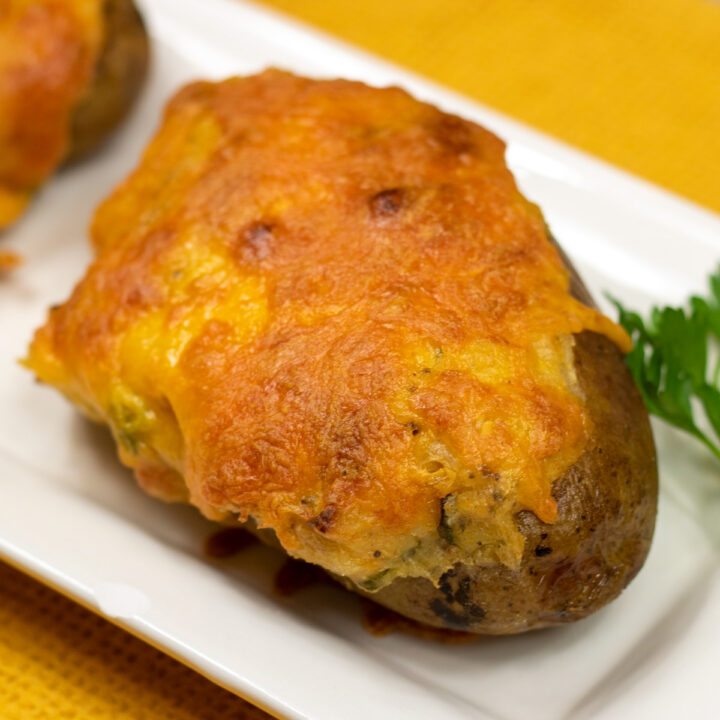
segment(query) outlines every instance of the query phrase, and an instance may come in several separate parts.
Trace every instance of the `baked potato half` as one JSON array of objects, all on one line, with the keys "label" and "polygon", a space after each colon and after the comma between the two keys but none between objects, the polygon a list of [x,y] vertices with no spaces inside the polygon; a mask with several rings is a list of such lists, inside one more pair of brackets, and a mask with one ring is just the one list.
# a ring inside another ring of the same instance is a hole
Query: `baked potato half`
[{"label": "baked potato half", "polygon": [[512,633],[581,618],[615,597],[638,570],[649,548],[656,506],[655,458],[647,415],[622,360],[630,338],[597,310],[549,235],[540,211],[521,195],[505,163],[503,142],[482,127],[417,101],[399,88],[376,89],[356,82],[311,80],[272,70],[256,76],[189,85],[175,96],[138,169],[98,208],[91,234],[97,258],[66,303],[54,309],[31,345],[27,366],[115,434],[120,456],[147,491],[163,499],[193,503],[211,520],[246,525],[293,556],[321,566],[350,588],[423,623],[481,633]]},{"label": "baked potato half", "polygon": [[149,52],[148,40],[142,20],[131,0],[34,0],[30,2],[5,0],[0,7],[0,229],[9,225],[20,215],[33,193],[62,163],[75,160],[93,151],[121,121],[134,101],[146,75]]}]

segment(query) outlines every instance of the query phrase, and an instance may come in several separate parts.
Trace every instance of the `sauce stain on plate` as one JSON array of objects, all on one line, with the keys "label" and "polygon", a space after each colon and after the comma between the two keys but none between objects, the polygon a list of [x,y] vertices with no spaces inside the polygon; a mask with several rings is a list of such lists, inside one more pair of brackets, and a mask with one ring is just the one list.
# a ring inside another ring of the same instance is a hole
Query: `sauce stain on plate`
[{"label": "sauce stain on plate", "polygon": [[231,557],[237,554],[246,548],[258,543],[258,539],[245,529],[241,528],[225,528],[210,535],[206,540],[204,548],[204,554],[208,557],[214,559],[223,559]]},{"label": "sauce stain on plate", "polygon": [[[406,618],[363,596],[361,602],[363,627],[371,634],[377,637],[382,637],[394,632],[403,632],[425,639],[447,644],[464,644],[479,640],[479,636],[466,632],[434,628]],[[336,582],[320,567],[288,557],[275,575],[273,582],[273,590],[279,597],[289,597],[300,591],[316,585],[330,585],[336,588],[343,588]],[[206,540],[204,550],[206,556],[212,559],[227,559],[260,542],[253,534],[242,528],[225,528],[210,535]]]}]

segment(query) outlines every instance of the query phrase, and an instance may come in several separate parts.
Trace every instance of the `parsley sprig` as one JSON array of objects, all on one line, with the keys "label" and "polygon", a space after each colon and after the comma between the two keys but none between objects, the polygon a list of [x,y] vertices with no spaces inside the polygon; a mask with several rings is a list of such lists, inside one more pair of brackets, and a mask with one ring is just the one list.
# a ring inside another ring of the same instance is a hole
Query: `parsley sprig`
[{"label": "parsley sprig", "polygon": [[[633,339],[633,349],[626,358],[629,367],[650,412],[697,438],[720,460],[720,357],[715,361],[712,373],[708,373],[710,345],[720,339],[720,269],[709,278],[710,292],[706,297],[692,296],[688,307],[654,307],[645,322],[639,314],[625,309],[619,301],[610,298],[619,313],[619,322]],[[700,429],[696,423],[695,410],[698,406],[702,408],[713,432],[712,436]]]}]

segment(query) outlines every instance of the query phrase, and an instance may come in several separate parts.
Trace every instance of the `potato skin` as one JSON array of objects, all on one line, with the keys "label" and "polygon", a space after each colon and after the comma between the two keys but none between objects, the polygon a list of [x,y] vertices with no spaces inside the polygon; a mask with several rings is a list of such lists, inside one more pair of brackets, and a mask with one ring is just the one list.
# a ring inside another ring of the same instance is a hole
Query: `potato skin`
[{"label": "potato skin", "polygon": [[[492,635],[514,634],[573,622],[594,613],[618,596],[642,568],[651,545],[657,509],[658,483],[655,447],[647,411],[618,347],[606,337],[590,330],[575,336],[575,368],[593,424],[593,431],[584,454],[553,485],[553,496],[558,503],[559,517],[554,524],[545,524],[529,511],[518,512],[517,522],[526,542],[521,566],[516,571],[502,564],[483,566],[458,565],[443,576],[437,588],[426,578],[401,577],[377,592],[368,592],[343,577],[333,574],[334,579],[351,590],[405,616],[434,627]],[[573,296],[594,307],[592,298],[558,242],[550,237],[570,271]],[[258,529],[251,523],[244,526],[269,545],[282,549],[272,531]]]},{"label": "potato skin", "polygon": [[402,614],[429,625],[487,634],[508,634],[576,621],[594,612],[615,598],[640,570],[647,555],[654,529],[657,503],[657,474],[654,443],[646,410],[618,348],[604,336],[588,331],[575,337],[575,366],[594,428],[585,453],[553,485],[553,495],[558,502],[559,519],[552,525],[542,523],[531,512],[522,512],[517,515],[518,525],[526,540],[523,562],[517,572],[500,564],[482,567],[458,566],[444,575],[436,589],[427,579],[401,578],[376,593],[364,593],[375,601]]},{"label": "potato skin", "polygon": [[65,163],[71,163],[84,157],[96,149],[121,122],[131,107],[143,84],[149,61],[149,41],[142,18],[131,0],[105,0],[103,13],[105,25],[105,39],[96,67],[94,80],[86,95],[80,100],[73,113],[71,129],[71,144]]}]

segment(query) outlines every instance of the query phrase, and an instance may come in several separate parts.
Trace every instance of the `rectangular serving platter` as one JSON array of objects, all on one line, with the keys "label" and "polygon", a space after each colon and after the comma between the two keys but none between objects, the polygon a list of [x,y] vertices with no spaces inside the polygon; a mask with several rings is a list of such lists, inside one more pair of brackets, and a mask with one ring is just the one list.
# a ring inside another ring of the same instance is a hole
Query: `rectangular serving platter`
[{"label": "rectangular serving platter", "polygon": [[143,0],[142,7],[154,40],[154,66],[142,102],[114,140],[95,158],[60,173],[37,198],[26,217],[0,241],[25,255],[25,265],[0,282],[0,556],[281,718],[322,720],[459,719],[716,718],[717,670],[720,665],[720,469],[708,453],[660,423],[655,425],[662,485],[657,533],[649,560],[637,579],[617,601],[587,620],[572,626],[508,638],[489,638],[467,645],[445,645],[398,632],[379,639],[363,630],[358,600],[339,588],[317,586],[283,599],[272,593],[273,574],[283,561],[277,552],[258,546],[225,563],[212,562],[203,555],[203,544],[214,528],[190,508],[166,505],[145,496],[117,461],[107,433],[83,420],[57,395],[37,385],[17,363],[48,306],[65,298],[91,258],[85,234],[94,207],[135,164],[170,93],[188,80],[251,73],[272,65],[317,77],[342,76],[380,85],[399,84],[421,98],[486,125],[508,142],[508,160],[524,192],[542,207],[552,229],[606,310],[606,291],[643,311],[656,302],[677,303],[701,287],[720,259],[720,218],[421,78],[257,6],[234,0]]}]

